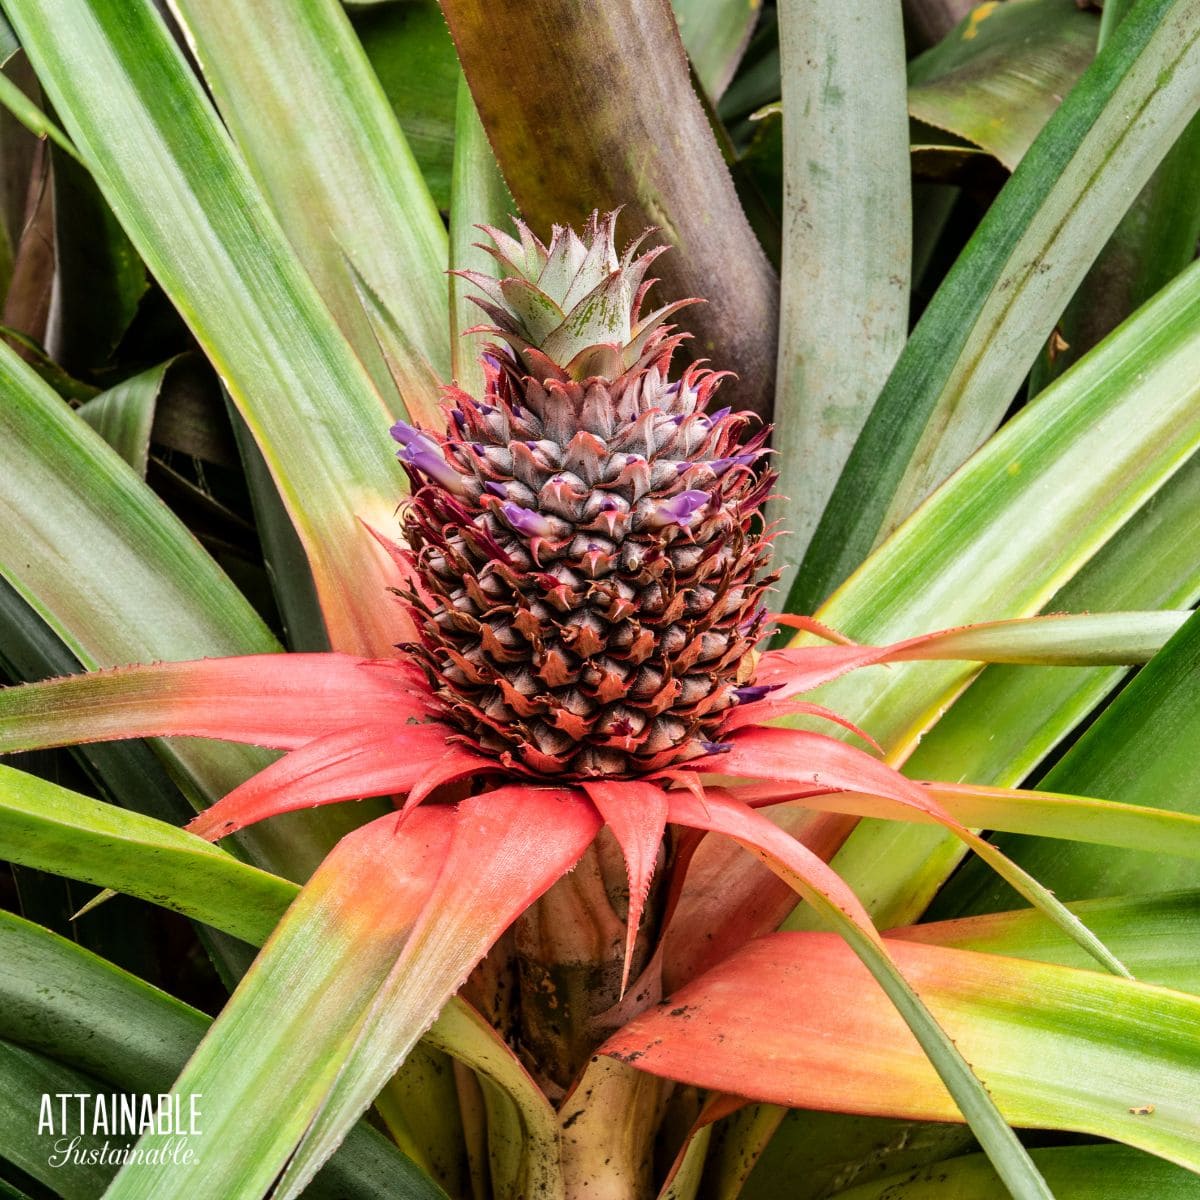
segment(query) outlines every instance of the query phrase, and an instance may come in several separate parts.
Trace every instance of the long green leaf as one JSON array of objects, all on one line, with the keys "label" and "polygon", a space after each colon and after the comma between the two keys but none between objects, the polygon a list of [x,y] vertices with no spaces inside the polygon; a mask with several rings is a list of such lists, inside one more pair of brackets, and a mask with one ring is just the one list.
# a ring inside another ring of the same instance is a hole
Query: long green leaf
[{"label": "long green leaf", "polygon": [[9,767],[0,766],[0,856],[10,861],[114,889],[158,903],[252,943],[260,943],[278,921],[297,890],[294,884],[241,862],[193,835],[151,818],[96,801]]},{"label": "long green leaf", "polygon": [[[42,1052],[113,1087],[140,1094],[164,1093],[210,1025],[210,1018],[68,941],[10,914],[0,914],[0,952],[6,967],[0,986],[0,1037],[29,1050]],[[373,1131],[359,1125],[314,1184],[313,1195],[373,1200],[382,1181],[392,1194],[411,1200],[439,1200],[444,1194],[409,1161]],[[207,1143],[203,1123],[203,1096],[197,1097],[199,1132],[183,1139],[200,1158]],[[40,1105],[30,1110],[33,1117],[40,1111]],[[47,1150],[54,1142],[46,1137]]]},{"label": "long green leaf", "polygon": [[863,424],[907,337],[911,248],[909,137],[905,101],[904,37],[899,7],[888,0],[796,0],[779,6],[784,122],[784,202],[780,329],[775,408],[779,500],[770,509],[767,517],[783,521],[776,562],[785,564],[781,586],[785,594]]},{"label": "long green leaf", "polygon": [[314,0],[299,9],[287,0],[264,0],[232,9],[213,0],[180,0],[174,5],[228,128],[331,312],[386,396],[388,379],[345,260],[348,254],[402,324],[406,342],[427,364],[407,363],[396,381],[409,414],[437,412],[437,392],[429,393],[430,371],[444,378],[448,370],[445,230],[414,157],[342,7],[334,0]]},{"label": "long green leaf", "polygon": [[[41,379],[8,348],[0,345],[0,418],[7,455],[0,496],[9,517],[0,540],[0,568],[63,640],[87,665],[127,663],[161,656],[169,644],[193,656],[277,649],[277,644],[253,610],[185,528],[87,424],[77,419]],[[140,599],[140,620],[127,605],[132,596]],[[100,613],[124,615],[123,621],[97,619]],[[68,561],[67,570],[55,559],[61,555]],[[72,573],[80,579],[69,588]]]},{"label": "long green leaf", "polygon": [[1066,302],[1122,213],[1122,203],[1141,187],[1200,104],[1200,0],[1141,0],[1041,133],[924,314],[881,395],[839,481],[788,603],[794,611],[810,611],[862,561],[880,535],[890,530],[982,441],[998,422]]},{"label": "long green leaf", "polygon": [[[451,265],[455,271],[472,270],[495,276],[498,270],[496,260],[478,245],[482,236],[476,225],[504,226],[515,208],[482,126],[465,78],[460,78],[457,99],[453,169],[451,181],[450,234]],[[482,394],[483,379],[478,338],[464,331],[484,323],[482,311],[468,299],[473,289],[460,275],[450,276],[451,357],[454,378],[458,385],[472,394]]]},{"label": "long green leaf", "polygon": [[[202,840],[170,826],[72,793],[55,784],[0,766],[0,858],[108,887],[158,903],[257,946],[266,940],[297,893],[297,885],[241,863]],[[440,1047],[484,1073],[505,1096],[511,1097],[528,1145],[509,1147],[509,1153],[519,1153],[531,1178],[553,1183],[557,1170],[557,1144],[553,1114],[543,1097],[491,1030],[471,1011],[456,1001],[449,1004],[431,1033],[431,1045]],[[386,973],[396,949],[379,943],[377,971]],[[365,956],[361,947],[347,948],[356,973],[364,969]]]},{"label": "long green leaf", "polygon": [[[1041,782],[1048,789],[1085,785],[1088,791],[1134,805],[1147,805],[1189,813],[1200,811],[1193,782],[1200,760],[1200,708],[1197,704],[1195,682],[1200,665],[1200,617],[1194,617],[1153,661],[1147,665]],[[1195,885],[1200,877],[1195,867],[1143,852],[1100,853],[1078,846],[1052,854],[1039,839],[1006,837],[999,840],[1062,897],[1073,898],[1140,893]],[[1010,906],[968,866],[947,890],[939,906],[943,914],[978,911]]]},{"label": "long green leaf", "polygon": [[[86,423],[74,417],[56,394],[6,346],[0,346],[0,429],[9,452],[6,470],[0,473],[0,505],[8,516],[0,540],[0,572],[86,669],[154,660],[274,651],[279,646],[257,615],[183,525]],[[213,802],[271,760],[262,751],[213,743],[158,743],[161,753],[196,808]],[[309,816],[246,839],[243,843],[278,873],[306,875],[349,822],[345,814],[331,820]]]},{"label": "long green leaf", "polygon": [[1059,339],[1043,352],[1031,373],[1030,392],[1035,394],[1111,331],[1124,318],[1192,262],[1200,230],[1200,118],[1194,118],[1130,207],[1065,311],[1056,330]]},{"label": "long green leaf", "polygon": [[[1153,1197],[1157,1200],[1193,1200],[1196,1194],[1196,1177],[1193,1172],[1129,1148],[1117,1146],[1076,1146],[1046,1148],[1032,1151],[1032,1159],[1045,1176],[1057,1200],[1108,1200],[1115,1195]],[[939,1200],[951,1194],[956,1200],[998,1200],[1002,1183],[982,1155],[966,1155],[898,1175],[892,1175],[836,1193],[840,1200]]]},{"label": "long green leaf", "polygon": [[14,0],[6,6],[45,89],[131,241],[196,332],[258,440],[309,556],[332,642],[341,649],[385,654],[397,639],[396,612],[384,599],[390,576],[382,552],[360,520],[388,530],[400,484],[386,437],[387,409],[323,304],[150,0],[66,0],[49,8],[29,0]]},{"label": "long green leaf", "polygon": [[[580,5],[573,0],[543,0],[537,7],[537,41],[553,52],[500,54],[496,47],[529,44],[529,7],[521,0],[441,0],[479,112],[504,175],[525,217],[544,235],[555,222],[581,224],[591,210],[623,207],[622,227],[632,236],[654,225],[674,248],[656,264],[664,301],[696,296],[708,300],[680,314],[680,323],[696,335],[690,351],[738,374],[739,381],[727,383],[724,403],[770,413],[777,341],[778,283],[741,210],[725,160],[694,91],[669,0],[613,0],[601,5]],[[648,147],[671,147],[668,153],[648,152]]]},{"label": "long green leaf", "polygon": [[[1200,233],[1200,143],[1200,116],[1192,121],[1129,208],[1066,309],[1053,337],[1031,372],[1030,393],[1035,394],[1191,262]],[[1103,46],[1131,7],[1130,0],[1114,0],[1103,7],[1096,47]]]},{"label": "long green leaf", "polygon": [[113,379],[114,360],[151,286],[146,269],[85,166],[77,158],[55,149],[51,151],[54,215],[55,303],[46,339],[54,360],[73,376],[98,381]]}]

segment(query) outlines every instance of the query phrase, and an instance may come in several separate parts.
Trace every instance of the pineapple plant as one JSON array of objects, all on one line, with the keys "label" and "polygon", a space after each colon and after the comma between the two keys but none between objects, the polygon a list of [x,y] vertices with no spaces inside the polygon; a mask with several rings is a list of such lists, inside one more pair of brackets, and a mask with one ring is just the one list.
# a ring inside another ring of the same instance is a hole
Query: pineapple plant
[{"label": "pineapple plant", "polygon": [[[1095,14],[1047,0],[980,6],[951,28],[939,6],[907,3],[908,37],[937,43],[906,66],[900,6],[631,4],[534,6],[550,57],[497,53],[528,35],[529,7],[469,3],[228,7],[179,0],[168,23],[151,3],[8,1],[6,105],[36,136],[0,128],[13,192],[29,182],[29,221],[17,229],[0,367],[11,472],[3,495],[0,751],[30,755],[0,769],[0,838],[13,865],[0,1067],[16,1118],[0,1139],[0,1178],[16,1195],[626,1197],[1191,1195],[1200,1163],[1194,1120],[1196,814],[1185,784],[1196,750],[1193,515],[1200,310],[1192,209],[1200,14],[1192,0],[1143,0]],[[43,1097],[168,1094],[192,1125],[144,1124],[117,1154],[90,1128],[60,1148]],[[131,958],[116,891],[191,917],[161,972]],[[44,903],[60,875],[105,889],[61,931]],[[71,254],[83,227],[105,251],[90,277]],[[423,143],[433,96],[455,144]],[[88,302],[87,278],[112,284],[113,311]],[[1023,102],[1001,101],[979,79],[1016,86]],[[1149,663],[1114,700],[1124,669]]]}]

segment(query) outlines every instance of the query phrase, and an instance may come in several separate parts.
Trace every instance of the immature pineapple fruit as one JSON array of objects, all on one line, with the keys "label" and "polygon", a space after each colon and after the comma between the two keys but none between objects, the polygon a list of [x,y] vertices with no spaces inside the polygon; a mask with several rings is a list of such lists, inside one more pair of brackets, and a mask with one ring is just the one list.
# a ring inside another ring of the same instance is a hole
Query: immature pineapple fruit
[{"label": "immature pineapple fruit", "polygon": [[662,248],[637,255],[640,238],[619,260],[614,248],[615,214],[590,222],[582,237],[557,227],[547,248],[519,221],[520,241],[486,227],[506,276],[499,281],[471,272],[501,345],[488,347],[484,397],[447,389],[449,426],[441,437],[400,423],[393,430],[414,489],[403,520],[421,587],[410,593],[424,641],[414,650],[445,710],[472,744],[531,774],[573,778],[634,776],[711,751],[722,719],[751,673],[750,653],[766,619],[760,596],[768,581],[756,577],[768,558],[767,541],[750,527],[774,477],[753,472],[767,430],[743,440],[749,415],[705,410],[721,376],[694,365],[668,383],[669,359],[682,338],[663,323],[685,300],[640,317],[647,268]]}]

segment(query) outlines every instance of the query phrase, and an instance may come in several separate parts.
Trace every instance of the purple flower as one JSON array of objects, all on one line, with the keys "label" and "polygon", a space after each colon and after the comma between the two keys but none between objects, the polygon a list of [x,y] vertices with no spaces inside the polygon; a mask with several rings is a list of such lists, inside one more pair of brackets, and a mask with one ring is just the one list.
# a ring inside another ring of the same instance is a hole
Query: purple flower
[{"label": "purple flower", "polygon": [[759,456],[759,452],[750,452],[712,460],[708,464],[717,476],[734,466],[748,466],[754,463]]},{"label": "purple flower", "polygon": [[400,420],[391,428],[391,436],[403,445],[397,456],[401,463],[424,474],[449,491],[461,493],[463,489],[463,481],[459,472],[446,461],[441,446],[433,437]]},{"label": "purple flower", "polygon": [[502,515],[513,529],[528,537],[552,537],[554,531],[549,521],[543,516],[511,502],[506,502],[500,506]]},{"label": "purple flower", "polygon": [[708,504],[711,498],[708,492],[697,490],[686,490],[656,504],[649,517],[649,523],[654,527],[661,527],[673,524],[686,528],[692,524],[700,510]]}]

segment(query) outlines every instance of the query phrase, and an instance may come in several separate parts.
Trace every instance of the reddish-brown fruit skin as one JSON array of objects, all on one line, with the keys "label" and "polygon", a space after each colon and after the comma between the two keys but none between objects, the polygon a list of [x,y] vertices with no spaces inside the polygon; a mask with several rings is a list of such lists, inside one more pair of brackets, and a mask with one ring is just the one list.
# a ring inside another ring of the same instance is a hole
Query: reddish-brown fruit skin
[{"label": "reddish-brown fruit skin", "polygon": [[774,476],[752,470],[766,431],[743,442],[747,414],[704,414],[720,376],[693,366],[676,385],[667,382],[668,363],[679,338],[656,335],[637,365],[614,380],[534,379],[507,356],[493,359],[483,402],[452,389],[441,450],[459,478],[450,489],[416,469],[403,524],[422,589],[408,593],[423,639],[412,648],[447,716],[471,743],[510,767],[560,779],[636,777],[703,754],[752,671],[751,650],[763,631],[768,543],[752,526]]}]

